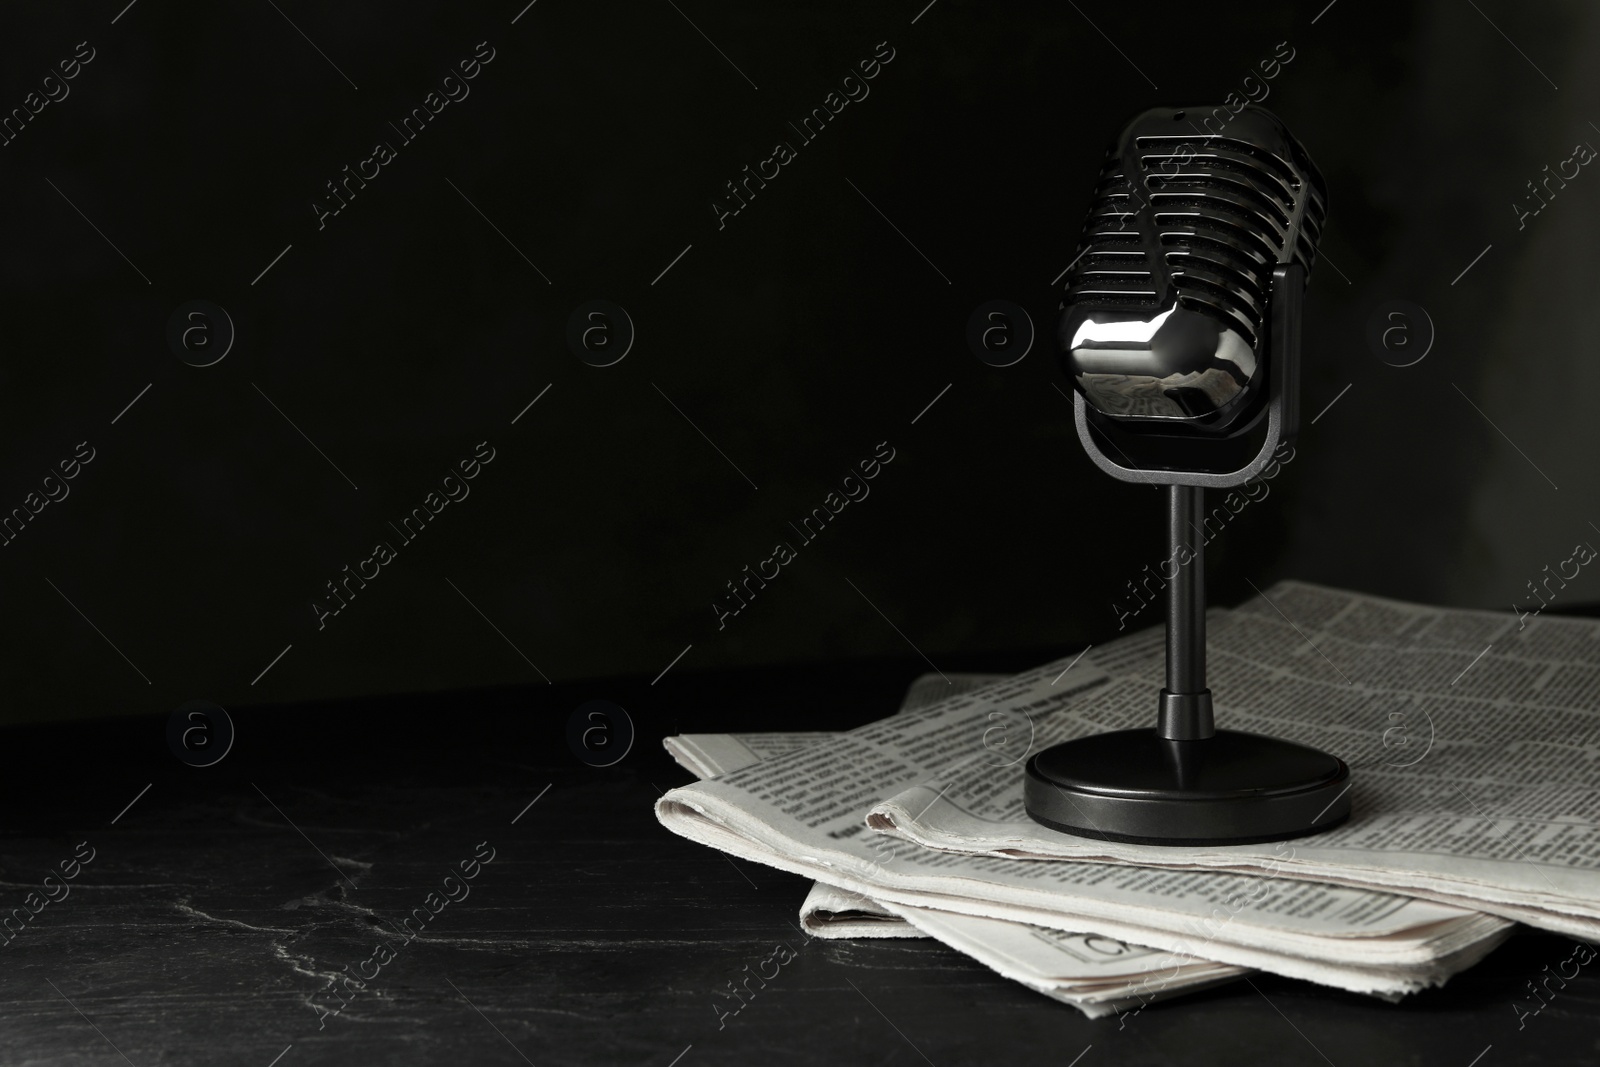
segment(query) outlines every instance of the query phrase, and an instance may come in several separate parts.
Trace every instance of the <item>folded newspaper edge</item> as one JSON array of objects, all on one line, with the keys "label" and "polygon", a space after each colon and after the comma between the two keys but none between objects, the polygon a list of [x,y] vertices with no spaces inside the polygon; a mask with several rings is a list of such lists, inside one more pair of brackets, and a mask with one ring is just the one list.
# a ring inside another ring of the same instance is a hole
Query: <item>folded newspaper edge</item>
[{"label": "folded newspaper edge", "polygon": [[[1154,891],[1197,906],[1165,913],[1151,908],[1116,904],[1114,894],[1101,894],[1090,909],[1073,909],[1060,890],[1020,894],[998,879],[944,878],[900,874],[916,862],[903,854],[874,861],[847,850],[819,848],[817,842],[778,835],[729,806],[696,794],[696,785],[675,790],[658,802],[657,813],[664,825],[687,838],[750,861],[818,879],[885,904],[907,917],[915,907],[983,919],[1002,919],[1077,934],[1093,934],[1166,952],[1166,966],[1177,956],[1263,970],[1362,993],[1403,994],[1438,984],[1485,954],[1507,934],[1513,925],[1490,917],[1380,894],[1340,889],[1336,913],[1347,916],[1354,910],[1383,932],[1372,938],[1289,936],[1261,925],[1255,911],[1261,900],[1233,892],[1232,914],[1220,907],[1221,921],[1208,928],[1202,911],[1219,897],[1188,891],[1227,874],[1162,878],[1175,872],[1145,870],[1139,890],[1125,882],[1113,888],[1125,896]],[[1310,906],[1318,894],[1301,892],[1310,882],[1279,886],[1274,894]],[[933,888],[959,888],[972,895],[937,891]]]}]

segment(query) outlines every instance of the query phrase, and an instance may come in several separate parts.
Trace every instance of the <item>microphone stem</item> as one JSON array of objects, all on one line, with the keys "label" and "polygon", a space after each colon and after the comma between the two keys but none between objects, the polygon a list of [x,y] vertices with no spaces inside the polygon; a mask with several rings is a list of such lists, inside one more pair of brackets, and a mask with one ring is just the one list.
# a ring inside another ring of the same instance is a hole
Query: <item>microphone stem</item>
[{"label": "microphone stem", "polygon": [[1167,627],[1167,664],[1166,687],[1172,693],[1198,693],[1206,689],[1206,654],[1204,542],[1195,535],[1196,520],[1203,509],[1203,488],[1171,484],[1168,488],[1169,547],[1175,562],[1188,560],[1178,566],[1169,586]]},{"label": "microphone stem", "polygon": [[1201,740],[1214,733],[1211,697],[1206,684],[1206,606],[1204,572],[1204,542],[1195,525],[1203,510],[1203,489],[1194,486],[1168,485],[1168,538],[1172,561],[1178,566],[1169,583],[1166,637],[1166,685],[1162,695],[1157,734],[1170,740]]}]

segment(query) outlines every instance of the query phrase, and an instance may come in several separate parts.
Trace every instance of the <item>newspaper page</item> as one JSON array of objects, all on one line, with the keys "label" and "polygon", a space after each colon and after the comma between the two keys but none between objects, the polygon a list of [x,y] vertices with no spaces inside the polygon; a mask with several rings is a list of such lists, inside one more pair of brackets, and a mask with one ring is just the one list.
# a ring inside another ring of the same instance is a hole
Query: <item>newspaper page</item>
[{"label": "newspaper page", "polygon": [[702,844],[810,877],[880,903],[1016,921],[1071,933],[1093,934],[1240,967],[1253,967],[1362,992],[1404,993],[1438,983],[1488,950],[1513,924],[1468,910],[1381,892],[1225,872],[1170,871],[1100,864],[1022,863],[1013,859],[939,852],[868,832],[861,815],[879,799],[925,783],[935,790],[981,759],[1017,762],[1024,753],[990,745],[996,727],[1080,713],[1115,678],[1087,659],[1064,660],[707,781],[672,790],[657,802],[657,815],[666,827]]},{"label": "newspaper page", "polygon": [[[783,755],[837,735],[824,732],[774,732],[734,734],[688,734],[665,737],[663,745],[679,764],[699,778],[711,778],[774,756]],[[827,939],[880,938],[916,938],[926,936],[919,929],[867,898],[820,882],[814,883],[801,908],[801,925],[808,934]],[[927,706],[954,694],[971,691],[1001,679],[1002,675],[955,673],[944,675],[929,672],[914,679],[901,702],[900,712]]]},{"label": "newspaper page", "polygon": [[761,760],[794,752],[835,736],[827,732],[782,732],[769,734],[753,733],[729,734],[689,734],[669,736],[663,739],[663,746],[683,768],[702,779],[709,778],[756,763]]},{"label": "newspaper page", "polygon": [[[756,732],[732,734],[685,734],[665,737],[662,744],[680,765],[700,778],[711,778],[775,756],[785,755],[837,736],[830,732]],[[963,673],[942,674],[926,673],[914,678],[903,697],[898,711],[903,712],[930,705],[954,695],[970,692],[1002,679],[1004,675]]]},{"label": "newspaper page", "polygon": [[1250,972],[1244,968],[1191,958],[1096,935],[1070,933],[1023,923],[893,905],[915,927],[1006,977],[1054,999],[1074,1006],[1091,1018],[1140,1010],[1151,1002],[1214,986]]},{"label": "newspaper page", "polygon": [[[892,910],[877,901],[816,881],[801,907],[801,923],[807,933],[824,939],[933,937],[1009,978],[1095,1018],[1118,1012],[1137,1011],[1154,1001],[1213,986],[1248,972],[1243,968],[1182,957],[1096,935],[1069,933],[1021,923],[901,906]],[[686,770],[707,779],[837,736],[829,732],[762,734],[689,734],[664,738],[664,746]],[[914,680],[902,701],[900,712],[932,704],[955,693],[970,691],[1002,679],[1003,675],[925,674]]]},{"label": "newspaper page", "polygon": [[[937,780],[911,784],[873,809],[870,824],[931,847],[992,856],[1068,859],[1249,872],[1395,891],[1496,914],[1561,933],[1593,939],[1600,930],[1600,622],[1430,607],[1286,581],[1235,610],[1209,614],[1209,662],[1219,727],[1266,733],[1312,745],[1342,757],[1352,768],[1353,816],[1338,828],[1287,843],[1214,847],[1153,847],[1102,842],[1058,833],[1031,822],[1022,809],[1023,767],[967,767]],[[1062,713],[1040,708],[1030,718],[1034,750],[1071,737],[1151,724],[1161,672],[1158,631],[1120,648],[1108,682]],[[1140,641],[1158,653],[1140,658]]]}]

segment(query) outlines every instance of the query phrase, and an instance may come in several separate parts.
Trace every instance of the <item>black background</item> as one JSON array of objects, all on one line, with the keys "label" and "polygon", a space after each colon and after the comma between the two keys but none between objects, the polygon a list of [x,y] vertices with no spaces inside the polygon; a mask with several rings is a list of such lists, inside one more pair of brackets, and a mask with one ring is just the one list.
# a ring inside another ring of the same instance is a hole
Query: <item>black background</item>
[{"label": "black background", "polygon": [[[1579,141],[1593,139],[1595,13],[1581,4],[1423,3],[1071,5],[650,2],[336,5],[117,3],[11,6],[0,18],[0,109],[12,109],[85,39],[96,56],[0,155],[7,299],[0,364],[0,512],[17,505],[82,440],[97,457],[0,555],[3,721],[165,712],[192,698],[241,705],[593,678],[671,676],[737,666],[913,655],[943,667],[990,651],[1059,648],[1113,637],[1126,582],[1162,556],[1160,498],[1096,472],[1078,447],[1050,338],[1055,306],[1104,148],[1128,115],[1156,104],[1217,104],[1286,44],[1293,52],[1265,98],[1310,149],[1330,184],[1330,224],[1306,307],[1305,417],[1296,459],[1210,548],[1213,600],[1230,603],[1286,575],[1412,599],[1503,608],[1534,603],[1524,586],[1594,533],[1592,318],[1596,188],[1585,172],[1521,229],[1511,204]],[[719,630],[713,600],[882,440],[897,458],[747,609]],[[310,603],[484,439],[498,458],[322,631]],[[720,230],[710,202],[884,40],[895,57],[796,160]],[[322,230],[311,204],[483,40],[494,60]],[[1027,359],[1003,370],[980,363],[963,341],[968,313],[992,297],[1026,306],[1042,336]],[[569,313],[596,297],[624,305],[639,334],[626,360],[605,369],[580,363],[564,341]],[[167,317],[194,298],[226,307],[238,337],[224,361],[195,369],[167,348]],[[1438,337],[1421,364],[1389,367],[1363,339],[1376,308],[1397,299],[1426,308]],[[1562,594],[1567,603],[1596,597],[1587,573]]]}]

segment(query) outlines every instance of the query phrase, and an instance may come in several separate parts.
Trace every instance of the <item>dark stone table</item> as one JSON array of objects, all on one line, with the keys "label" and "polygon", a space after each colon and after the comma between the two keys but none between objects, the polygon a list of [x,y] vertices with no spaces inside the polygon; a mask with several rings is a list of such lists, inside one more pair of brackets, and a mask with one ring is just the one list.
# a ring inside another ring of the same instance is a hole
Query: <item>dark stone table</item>
[{"label": "dark stone table", "polygon": [[[896,662],[643,680],[235,710],[236,744],[217,765],[186,767],[166,748],[166,722],[132,719],[13,730],[3,736],[8,816],[0,846],[0,916],[21,910],[0,953],[0,1063],[60,1065],[589,1064],[697,1067],[710,1064],[1175,1064],[1590,1065],[1600,1060],[1600,962],[1543,1001],[1535,1001],[1526,984],[1571,954],[1570,939],[1523,933],[1447,986],[1396,1005],[1264,975],[1117,1018],[1091,1021],[931,941],[827,942],[805,938],[794,925],[807,882],[693,845],[661,829],[650,810],[658,791],[689,779],[659,751],[662,734],[691,730],[849,727],[888,712],[919,664]],[[613,699],[632,715],[639,735],[629,756],[606,770],[583,765],[565,743],[568,715],[588,698]],[[720,1021],[710,993],[785,945],[796,955],[739,1014]],[[1008,670],[1044,656],[1024,655],[951,667]],[[91,854],[69,881],[45,876]]]}]

